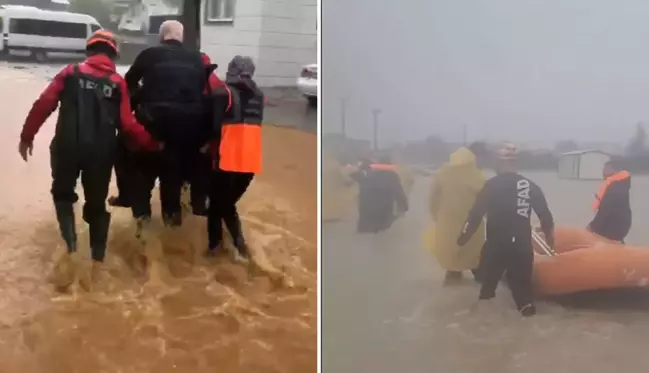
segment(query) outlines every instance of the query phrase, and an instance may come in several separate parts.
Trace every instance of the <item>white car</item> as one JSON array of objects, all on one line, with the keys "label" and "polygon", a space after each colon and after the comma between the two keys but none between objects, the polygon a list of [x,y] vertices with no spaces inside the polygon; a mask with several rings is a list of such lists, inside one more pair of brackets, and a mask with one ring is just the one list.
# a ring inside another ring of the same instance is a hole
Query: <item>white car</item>
[{"label": "white car", "polygon": [[297,86],[300,93],[304,95],[307,99],[310,105],[314,106],[317,105],[318,97],[318,64],[311,64],[303,67],[303,68],[297,81]]}]

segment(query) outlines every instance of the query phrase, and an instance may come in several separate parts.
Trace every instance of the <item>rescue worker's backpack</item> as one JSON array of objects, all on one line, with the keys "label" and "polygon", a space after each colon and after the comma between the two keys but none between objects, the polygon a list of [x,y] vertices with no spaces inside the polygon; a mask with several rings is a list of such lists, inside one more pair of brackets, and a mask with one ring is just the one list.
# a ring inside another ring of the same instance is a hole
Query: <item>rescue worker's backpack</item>
[{"label": "rescue worker's backpack", "polygon": [[51,151],[59,157],[65,157],[77,160],[107,160],[112,159],[115,149],[117,131],[120,125],[120,114],[121,92],[117,83],[111,80],[113,73],[108,73],[103,76],[97,77],[81,72],[79,66],[75,64],[73,73],[67,77],[60,101],[61,103],[54,137],[51,144]]},{"label": "rescue worker's backpack", "polygon": [[155,116],[155,111],[159,109],[166,113],[191,114],[201,114],[203,109],[203,93],[206,82],[206,70],[199,55],[180,49],[174,46],[159,46],[164,54],[158,62],[153,65],[143,78],[143,96],[146,101],[141,103],[150,108],[151,114]]}]

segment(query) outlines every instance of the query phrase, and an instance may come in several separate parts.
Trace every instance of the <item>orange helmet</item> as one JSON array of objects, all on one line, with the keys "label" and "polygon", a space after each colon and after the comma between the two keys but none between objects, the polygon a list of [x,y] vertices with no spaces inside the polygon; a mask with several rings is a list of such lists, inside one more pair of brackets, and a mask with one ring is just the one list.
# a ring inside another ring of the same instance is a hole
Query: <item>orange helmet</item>
[{"label": "orange helmet", "polygon": [[118,46],[117,39],[113,33],[107,30],[102,29],[95,32],[89,37],[86,44],[86,48],[94,44],[99,43],[103,43],[109,46],[118,54]]}]

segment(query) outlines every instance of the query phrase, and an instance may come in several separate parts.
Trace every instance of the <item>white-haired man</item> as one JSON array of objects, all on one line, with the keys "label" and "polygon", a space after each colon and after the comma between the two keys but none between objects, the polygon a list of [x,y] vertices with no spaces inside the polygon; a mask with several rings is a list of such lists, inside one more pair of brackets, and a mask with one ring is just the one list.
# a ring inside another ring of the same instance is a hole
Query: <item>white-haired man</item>
[{"label": "white-haired man", "polygon": [[532,289],[533,254],[530,219],[533,211],[538,217],[548,244],[553,248],[553,236],[554,222],[543,192],[537,184],[516,172],[517,147],[507,142],[498,152],[497,175],[486,182],[475,202],[457,242],[459,246],[464,246],[479,227],[483,217],[487,217],[486,230],[486,241],[482,252],[480,275],[482,284],[479,299],[483,301],[494,298],[497,286],[504,273],[517,307],[523,316],[533,316],[536,312]]},{"label": "white-haired man", "polygon": [[160,45],[150,47],[139,54],[124,77],[134,98],[137,116],[155,138],[165,144],[165,150],[157,154],[136,154],[135,191],[132,203],[133,216],[138,220],[140,230],[151,218],[150,198],[156,179],[160,178],[160,196],[164,222],[171,227],[181,225],[181,212],[180,195],[184,177],[183,173],[193,158],[194,153],[206,142],[203,135],[207,130],[204,118],[205,100],[203,93],[211,71],[206,70],[200,52],[187,50],[183,46],[183,26],[180,22],[171,20],[163,23],[160,28]]}]

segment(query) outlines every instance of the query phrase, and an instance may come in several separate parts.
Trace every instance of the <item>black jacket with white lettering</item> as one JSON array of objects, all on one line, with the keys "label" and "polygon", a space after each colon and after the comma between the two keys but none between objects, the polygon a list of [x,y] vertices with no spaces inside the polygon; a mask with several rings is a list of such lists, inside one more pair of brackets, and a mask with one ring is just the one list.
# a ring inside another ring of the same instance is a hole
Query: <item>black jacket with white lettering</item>
[{"label": "black jacket with white lettering", "polygon": [[487,241],[506,244],[516,242],[524,245],[531,245],[531,212],[535,212],[539,219],[544,232],[551,232],[554,226],[553,217],[548,207],[544,194],[538,185],[518,173],[500,173],[486,182],[469,214],[468,218],[458,240],[458,244],[462,245],[466,243],[475,232],[484,216],[487,216],[486,231]]}]

